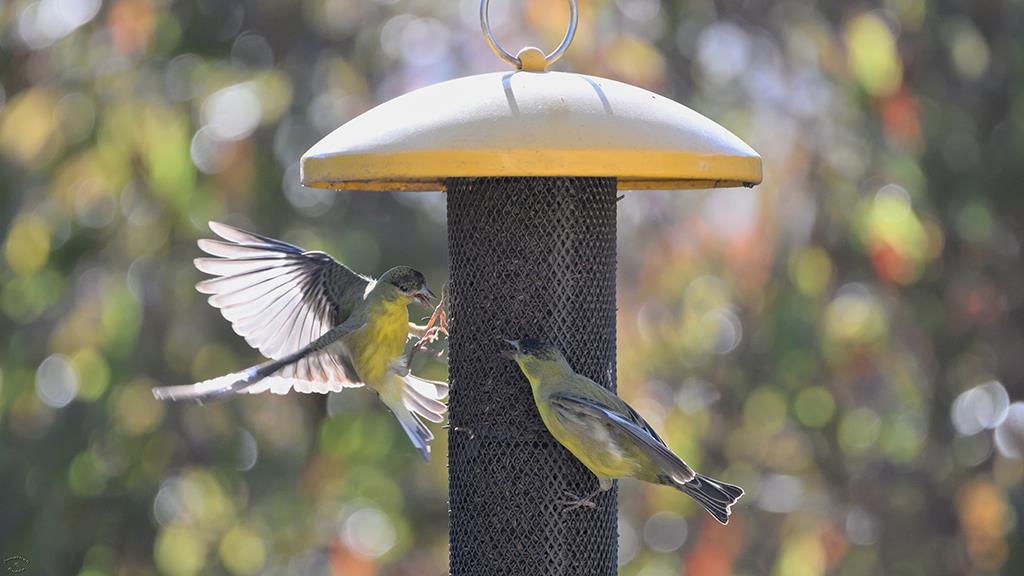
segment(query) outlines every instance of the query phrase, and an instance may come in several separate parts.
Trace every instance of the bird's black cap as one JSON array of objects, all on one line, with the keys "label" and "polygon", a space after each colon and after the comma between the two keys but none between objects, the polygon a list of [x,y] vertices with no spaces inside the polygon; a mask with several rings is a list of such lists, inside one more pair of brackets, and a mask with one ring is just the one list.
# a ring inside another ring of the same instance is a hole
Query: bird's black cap
[{"label": "bird's black cap", "polygon": [[560,355],[557,348],[539,339],[531,337],[525,337],[517,340],[501,339],[504,344],[501,351],[502,356],[512,359],[518,356],[527,356],[544,359],[552,359]]}]

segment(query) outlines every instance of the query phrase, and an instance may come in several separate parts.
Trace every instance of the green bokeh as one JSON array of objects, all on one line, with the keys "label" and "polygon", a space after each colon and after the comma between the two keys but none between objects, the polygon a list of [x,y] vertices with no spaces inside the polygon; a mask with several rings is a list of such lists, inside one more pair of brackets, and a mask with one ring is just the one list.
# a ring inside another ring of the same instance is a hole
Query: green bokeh
[{"label": "green bokeh", "polygon": [[[679,454],[704,472],[747,488],[728,528],[713,526],[692,503],[671,489],[621,482],[621,574],[1024,574],[1024,461],[1012,456],[1024,443],[967,392],[998,381],[1010,403],[1022,401],[1024,173],[1024,7],[1020,2],[946,3],[888,0],[879,3],[616,0],[583,3],[577,39],[557,68],[630,82],[678,100],[734,131],[765,157],[766,181],[754,190],[628,193],[619,204],[618,387]],[[448,279],[443,194],[334,193],[298,187],[298,158],[317,139],[375,104],[430,83],[507,68],[488,52],[477,30],[476,3],[367,0],[114,0],[72,2],[11,0],[0,6],[0,515],[0,558],[25,558],[29,573],[67,575],[442,574],[447,560],[445,429],[435,425],[434,463],[424,465],[371,391],[350,389],[335,397],[266,395],[206,406],[157,404],[148,389],[218,376],[261,360],[192,286],[201,278],[191,262],[212,218],[330,253],[367,275],[403,262],[423,270],[435,291]],[[564,1],[494,2],[496,32],[504,40],[554,47],[564,30]],[[687,522],[680,547],[664,551],[656,513],[679,513]],[[446,362],[421,355],[414,370],[426,377],[444,378]]]}]

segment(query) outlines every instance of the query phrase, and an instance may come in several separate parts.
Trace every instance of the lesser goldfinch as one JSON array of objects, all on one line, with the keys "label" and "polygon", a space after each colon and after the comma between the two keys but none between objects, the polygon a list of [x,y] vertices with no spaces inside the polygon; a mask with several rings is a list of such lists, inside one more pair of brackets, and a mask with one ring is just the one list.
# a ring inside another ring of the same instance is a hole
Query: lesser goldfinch
[{"label": "lesser goldfinch", "polygon": [[541,417],[549,432],[593,473],[599,481],[599,490],[583,498],[574,497],[571,507],[593,504],[589,501],[600,492],[611,488],[613,479],[629,477],[674,487],[693,498],[722,524],[727,524],[732,506],[744,493],[741,488],[696,473],[667,447],[665,443],[640,415],[616,395],[574,371],[556,347],[532,338],[506,341],[507,347],[501,354],[516,361],[532,387],[533,396]]},{"label": "lesser goldfinch", "polygon": [[291,244],[212,221],[209,228],[223,240],[199,239],[199,248],[213,257],[195,259],[197,269],[216,277],[198,282],[197,287],[232,325],[234,331],[271,361],[238,372],[190,385],[157,388],[152,391],[158,399],[207,401],[238,393],[335,392],[364,385],[374,390],[391,410],[420,454],[429,461],[429,441],[434,437],[421,418],[437,423],[443,420],[448,384],[412,376],[403,351],[411,332],[416,333],[416,327],[409,323],[407,306],[414,301],[427,305],[433,297],[422,273],[406,266],[393,267],[376,280],[356,273],[323,252],[308,251]]}]

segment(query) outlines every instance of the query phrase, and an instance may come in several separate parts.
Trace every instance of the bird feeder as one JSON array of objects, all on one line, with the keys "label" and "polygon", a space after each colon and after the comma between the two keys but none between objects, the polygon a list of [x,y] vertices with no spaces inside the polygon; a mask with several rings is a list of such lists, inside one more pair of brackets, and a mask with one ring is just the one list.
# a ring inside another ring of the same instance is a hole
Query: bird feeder
[{"label": "bird feeder", "polygon": [[450,571],[453,576],[504,574],[610,575],[617,567],[617,490],[600,494],[592,508],[566,509],[566,493],[585,496],[598,486],[595,478],[548,434],[536,411],[529,386],[514,364],[499,357],[499,337],[534,336],[557,344],[577,371],[614,391],[616,384],[616,191],[753,186],[762,180],[761,156],[722,126],[680,104],[646,90],[609,79],[547,70],[570,45],[578,20],[577,2],[570,1],[570,24],[560,47],[548,54],[528,46],[513,56],[496,43],[488,23],[488,0],[481,1],[480,22],[489,47],[516,70],[460,78],[416,90],[382,104],[344,124],[311,148],[301,159],[303,185],[343,190],[446,192],[450,265],[450,400],[449,407]]}]

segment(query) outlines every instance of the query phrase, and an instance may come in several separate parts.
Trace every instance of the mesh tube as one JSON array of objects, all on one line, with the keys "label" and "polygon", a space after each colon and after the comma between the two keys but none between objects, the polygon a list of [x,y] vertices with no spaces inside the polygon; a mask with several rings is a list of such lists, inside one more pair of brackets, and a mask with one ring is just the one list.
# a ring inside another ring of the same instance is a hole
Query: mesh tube
[{"label": "mesh tube", "polygon": [[539,337],[559,345],[574,368],[607,388],[615,390],[615,357],[616,181],[612,178],[523,178],[450,179],[447,183],[451,310],[449,431],[450,571],[453,576],[488,575],[613,575],[617,568],[617,487],[595,498],[596,507],[568,510],[560,503],[566,490],[583,497],[597,489],[597,479],[547,433],[535,407],[529,385],[513,362],[499,357],[498,338]]}]

